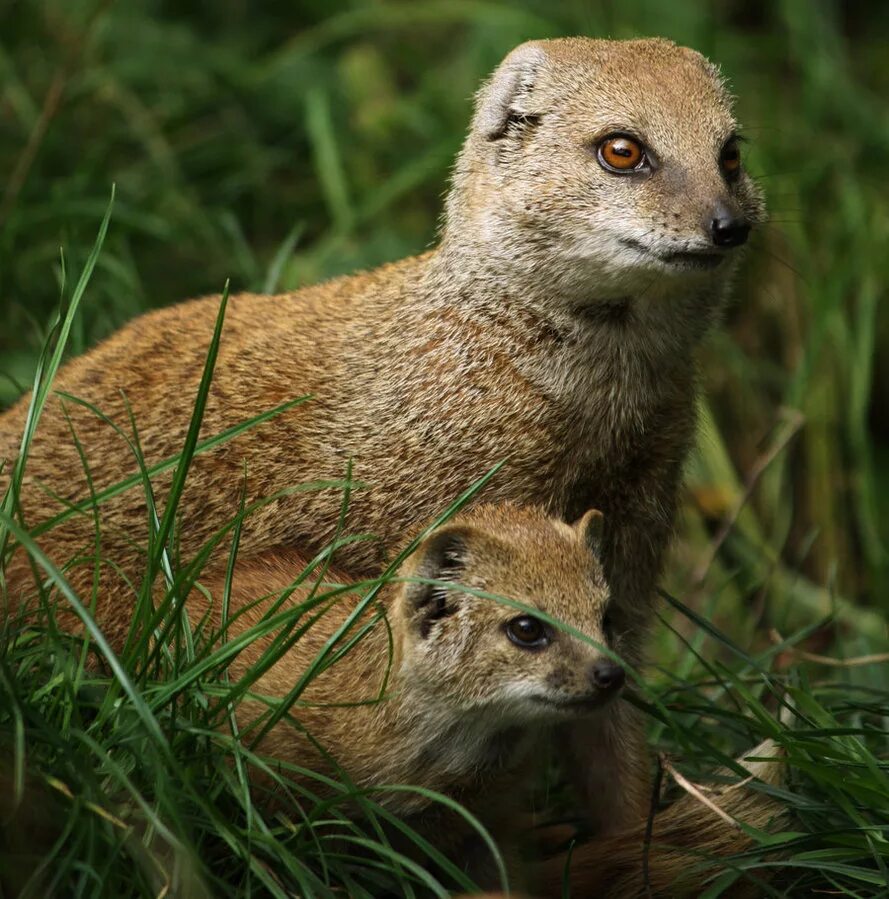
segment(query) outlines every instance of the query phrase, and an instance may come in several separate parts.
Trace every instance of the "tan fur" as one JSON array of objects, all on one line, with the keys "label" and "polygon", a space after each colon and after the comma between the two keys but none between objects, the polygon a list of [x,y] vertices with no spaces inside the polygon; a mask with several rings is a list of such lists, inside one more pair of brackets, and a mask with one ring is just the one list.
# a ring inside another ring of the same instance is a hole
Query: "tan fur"
[{"label": "tan fur", "polygon": [[[761,198],[746,173],[730,185],[719,175],[718,151],[734,129],[730,99],[714,70],[699,54],[662,40],[614,42],[578,38],[527,43],[513,51],[478,94],[475,119],[456,166],[439,247],[421,256],[281,296],[238,295],[231,299],[201,435],[210,436],[293,397],[311,393],[315,399],[196,459],[182,506],[181,551],[186,559],[237,510],[246,468],[247,502],[309,480],[342,478],[352,458],[355,477],[371,485],[354,493],[347,525],[382,539],[352,544],[338,554],[339,563],[354,575],[373,572],[415,526],[438,512],[501,459],[509,462],[479,498],[537,504],[569,521],[592,505],[605,511],[604,566],[614,595],[615,623],[630,661],[639,661],[657,575],[674,516],[681,466],[694,432],[694,348],[722,306],[732,258],[707,271],[668,264],[662,254],[708,248],[707,221],[714,203],[725,203],[754,223],[762,217]],[[129,433],[126,403],[131,405],[149,465],[180,451],[219,301],[208,297],[144,315],[60,372],[55,387],[92,402]],[[87,481],[57,396],[45,409],[27,467],[22,506],[29,526],[48,519],[68,502],[88,499]],[[625,721],[617,732],[571,727],[574,762],[594,816],[605,829],[636,819],[646,806],[644,783],[629,795],[616,795],[610,771],[641,755],[641,741]],[[289,495],[253,513],[244,525],[241,550],[247,556],[284,544],[311,555],[334,535],[342,496],[330,489]],[[136,581],[144,567],[147,515],[141,487],[103,504],[101,556]],[[68,410],[98,490],[137,470],[125,440],[89,411],[69,403]],[[93,578],[93,522],[83,514],[41,536],[40,543],[66,570],[73,584],[86,594]],[[616,129],[639,135],[659,158],[659,169],[649,178],[615,176],[598,166],[595,141]],[[27,398],[0,417],[0,457],[14,458],[27,412]],[[103,567],[99,604],[128,605],[131,592],[109,565]],[[21,557],[8,570],[12,600],[31,575]],[[156,478],[156,497],[162,505],[170,478]],[[120,629],[128,618],[110,615]]]},{"label": "tan fur", "polygon": [[[539,510],[481,505],[434,532],[403,567],[401,576],[441,579],[459,586],[439,594],[446,599],[447,613],[437,612],[432,586],[393,581],[355,625],[350,635],[382,613],[369,633],[340,660],[313,679],[290,712],[298,727],[286,721],[277,724],[257,747],[262,756],[337,777],[340,767],[349,781],[362,788],[405,783],[437,791],[461,802],[490,829],[518,874],[514,841],[533,758],[552,726],[583,717],[600,718],[611,715],[618,690],[602,690],[593,683],[592,666],[608,661],[596,647],[556,630],[545,649],[517,647],[506,635],[505,625],[523,612],[492,600],[458,592],[460,587],[501,595],[540,610],[606,644],[602,623],[609,596],[599,563],[591,551],[592,536],[588,518],[574,528],[546,517]],[[238,565],[232,587],[228,639],[235,639],[257,625],[282,593],[304,569],[305,561],[288,552],[273,552]],[[447,812],[420,793],[379,791],[371,797],[403,817],[484,880],[493,880],[492,859],[464,820]],[[286,654],[251,686],[252,693],[279,699],[286,696],[321,649],[361,600],[361,592],[343,594],[300,616],[297,627],[326,609]],[[213,600],[197,589],[188,600],[189,616],[196,625],[203,617],[218,632],[224,579],[203,582]],[[241,678],[269,647],[281,627],[245,647],[229,668],[233,680]],[[260,699],[241,702],[236,715],[244,743],[250,743],[250,725],[267,706]],[[278,613],[296,609],[308,599],[314,577],[290,594]],[[318,778],[295,774],[290,779],[317,794],[329,792]]]}]

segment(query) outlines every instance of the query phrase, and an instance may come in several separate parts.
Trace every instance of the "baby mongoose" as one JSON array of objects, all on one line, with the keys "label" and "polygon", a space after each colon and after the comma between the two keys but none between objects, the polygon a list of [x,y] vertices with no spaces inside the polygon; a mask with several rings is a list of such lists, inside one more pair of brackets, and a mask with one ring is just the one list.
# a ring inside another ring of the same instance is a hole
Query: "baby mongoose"
[{"label": "baby mongoose", "polygon": [[[625,678],[624,669],[598,647],[616,648],[609,620],[609,593],[599,559],[604,519],[590,510],[573,527],[545,515],[540,509],[482,503],[429,534],[373,604],[360,611],[362,590],[319,601],[325,589],[315,590],[315,604],[299,617],[313,622],[294,645],[249,687],[255,695],[286,698],[309,664],[350,615],[358,611],[344,641],[376,617],[376,623],[348,653],[310,681],[289,713],[300,724],[277,723],[255,748],[270,764],[289,763],[287,778],[323,796],[323,780],[300,772],[343,777],[360,789],[409,783],[454,798],[482,822],[498,844],[512,885],[522,884],[540,896],[560,897],[566,870],[575,896],[634,896],[640,891],[644,832],[640,827],[575,849],[569,856],[528,863],[518,844],[531,838],[522,829],[528,790],[547,735],[556,724],[613,717]],[[714,815],[709,820],[695,801],[679,802],[656,819],[648,876],[656,895],[690,895],[701,886],[700,876],[688,878],[689,852],[722,855],[745,847],[746,839]],[[278,598],[305,569],[305,562],[290,550],[271,551],[237,564],[231,588],[226,639],[237,640],[270,613],[282,619],[311,595],[313,578],[307,579],[280,604]],[[483,887],[499,883],[493,857],[473,827],[421,792],[380,790],[370,794],[456,861]],[[218,634],[225,577],[206,578],[187,604],[192,621]],[[728,796],[727,810],[763,827],[776,811],[762,795],[742,790]],[[277,628],[248,644],[229,666],[234,680],[256,664],[278,633]],[[243,700],[236,711],[242,741],[250,742],[251,725],[267,707],[259,700]],[[535,611],[590,636],[590,643],[555,627]],[[750,772],[763,776],[773,772],[765,763]],[[499,604],[492,595],[515,601],[516,605]],[[628,761],[644,769],[644,755]]]},{"label": "baby mongoose", "polygon": [[[438,247],[420,256],[279,296],[241,295],[231,297],[201,434],[207,438],[301,394],[314,398],[195,458],[181,508],[179,552],[186,560],[239,509],[246,478],[246,503],[304,482],[342,479],[352,459],[354,478],[370,486],[352,493],[347,526],[381,539],[352,542],[337,553],[338,563],[353,575],[370,575],[419,522],[430,519],[497,462],[508,461],[477,499],[535,504],[568,521],[594,505],[604,511],[603,565],[611,587],[613,625],[626,658],[637,663],[676,504],[681,468],[695,428],[695,347],[721,311],[738,248],[765,213],[760,193],[743,168],[731,100],[715,67],[699,54],[664,40],[608,41],[575,38],[525,43],[511,52],[478,92],[471,129],[456,164]],[[181,451],[219,303],[211,296],[144,315],[59,372],[55,388],[88,401],[129,435],[131,409],[148,466]],[[28,459],[20,502],[25,521],[33,527],[75,502],[87,509],[41,535],[39,543],[75,586],[86,592],[92,584],[97,549],[89,495],[138,471],[128,440],[88,408],[53,396],[44,412]],[[332,489],[290,493],[254,511],[244,523],[240,551],[246,556],[283,544],[309,556],[332,540],[340,519],[342,492]],[[101,604],[127,604],[143,570],[147,515],[144,490],[140,485],[101,504]],[[583,758],[610,756],[619,768],[631,728],[622,726],[620,739],[596,726],[572,728],[578,775],[603,828],[620,826],[648,807],[644,781],[610,807],[601,794],[609,787]],[[29,405],[26,397],[0,418],[0,457],[15,458]],[[32,573],[20,551],[7,568],[8,593],[14,600]],[[153,481],[157,503],[163,505],[170,473]]]},{"label": "baby mongoose", "polygon": [[[624,669],[595,645],[563,632],[534,614],[540,612],[589,635],[599,645],[609,646],[608,589],[596,555],[601,541],[601,514],[592,511],[573,527],[544,515],[540,510],[482,504],[460,515],[428,536],[371,606],[359,614],[344,642],[380,614],[384,615],[346,655],[312,679],[289,713],[306,733],[286,722],[275,725],[256,749],[271,760],[322,775],[343,776],[360,789],[407,783],[446,794],[477,816],[508,851],[523,813],[531,769],[552,724],[608,714],[625,681]],[[290,551],[271,551],[237,564],[232,585],[227,639],[234,640],[262,621],[272,608],[277,616],[307,601],[314,578],[307,579],[280,606],[276,601],[306,565]],[[493,859],[468,823],[418,791],[379,791],[371,797],[390,809],[483,880]],[[262,696],[286,697],[324,645],[361,603],[363,592],[356,590],[310,608],[298,622],[314,620],[303,636],[249,689]],[[195,625],[206,615],[209,632],[219,632],[224,577],[201,579],[211,598],[195,591],[187,604]],[[281,628],[249,643],[229,667],[233,681],[255,666]],[[250,742],[250,724],[267,707],[258,700],[241,702],[237,716],[243,741]],[[317,795],[325,792],[321,778],[291,773],[289,777]],[[466,592],[462,588],[508,598],[526,607],[519,608]],[[339,578],[328,571],[325,581]]]}]

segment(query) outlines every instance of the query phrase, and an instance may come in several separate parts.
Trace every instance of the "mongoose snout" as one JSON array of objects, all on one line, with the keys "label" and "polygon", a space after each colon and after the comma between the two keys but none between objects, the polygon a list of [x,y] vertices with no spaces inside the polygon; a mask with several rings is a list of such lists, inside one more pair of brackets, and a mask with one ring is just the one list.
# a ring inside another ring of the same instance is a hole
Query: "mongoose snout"
[{"label": "mongoose snout", "polygon": [[626,672],[622,666],[608,659],[599,659],[585,666],[580,665],[573,671],[562,667],[556,668],[547,679],[548,691],[544,694],[533,696],[534,700],[558,711],[559,715],[585,715],[592,714],[607,705],[619,696],[626,680]]},{"label": "mongoose snout", "polygon": [[750,223],[737,206],[731,206],[723,201],[718,201],[713,208],[709,226],[712,239],[715,246],[728,248],[740,246],[745,243],[751,229]]},{"label": "mongoose snout", "polygon": [[590,670],[590,680],[594,687],[610,695],[615,694],[622,688],[626,679],[626,673],[623,667],[610,660],[594,663]]}]

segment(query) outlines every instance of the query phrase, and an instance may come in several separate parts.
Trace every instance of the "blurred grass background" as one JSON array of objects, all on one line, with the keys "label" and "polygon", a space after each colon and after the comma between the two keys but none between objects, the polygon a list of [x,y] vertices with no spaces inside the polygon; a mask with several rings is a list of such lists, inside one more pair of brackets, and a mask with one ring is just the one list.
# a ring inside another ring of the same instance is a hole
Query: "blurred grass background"
[{"label": "blurred grass background", "polygon": [[[688,470],[686,496],[667,586],[743,646],[762,650],[802,627],[807,637],[773,659],[778,667],[829,654],[832,682],[850,688],[889,691],[889,664],[853,664],[886,648],[889,568],[889,310],[884,301],[889,281],[889,106],[889,7],[882,3],[625,0],[621,3],[463,0],[260,3],[232,0],[193,4],[159,0],[0,0],[0,407],[12,401],[29,382],[59,296],[61,245],[70,271],[81,271],[115,182],[117,195],[111,228],[72,334],[71,352],[80,352],[142,310],[223,288],[281,291],[420,251],[433,240],[450,165],[467,127],[475,87],[509,49],[526,38],[579,34],[616,37],[659,35],[693,46],[721,64],[738,97],[746,163],[766,188],[772,220],[753,240],[726,325],[703,349],[702,439]],[[702,645],[692,621],[674,615],[652,652],[664,673],[676,658],[687,676],[693,667],[682,638]],[[886,704],[870,709],[886,724]]]}]

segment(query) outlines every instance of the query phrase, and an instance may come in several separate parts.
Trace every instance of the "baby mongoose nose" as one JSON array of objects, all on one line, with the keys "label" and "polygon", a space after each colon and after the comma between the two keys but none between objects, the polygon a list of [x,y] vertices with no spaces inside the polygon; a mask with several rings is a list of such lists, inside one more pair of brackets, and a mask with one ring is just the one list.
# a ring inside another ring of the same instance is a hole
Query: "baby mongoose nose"
[{"label": "baby mongoose nose", "polygon": [[625,671],[621,666],[610,660],[604,660],[595,663],[592,667],[591,672],[591,680],[596,687],[601,690],[616,691],[625,683]]},{"label": "baby mongoose nose", "polygon": [[734,247],[739,246],[746,242],[750,230],[750,226],[746,219],[741,215],[734,214],[730,209],[720,203],[713,211],[710,226],[710,232],[714,245],[721,247]]}]

